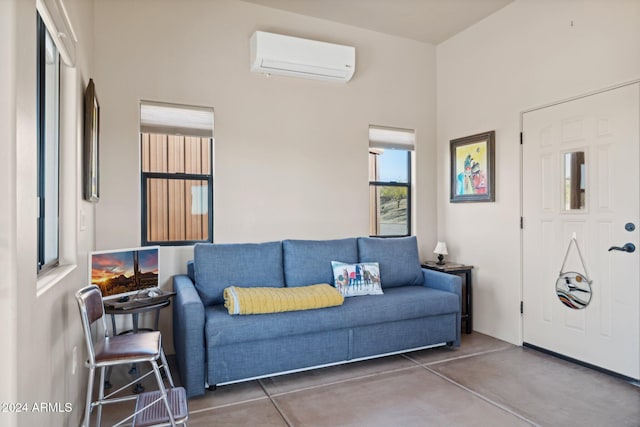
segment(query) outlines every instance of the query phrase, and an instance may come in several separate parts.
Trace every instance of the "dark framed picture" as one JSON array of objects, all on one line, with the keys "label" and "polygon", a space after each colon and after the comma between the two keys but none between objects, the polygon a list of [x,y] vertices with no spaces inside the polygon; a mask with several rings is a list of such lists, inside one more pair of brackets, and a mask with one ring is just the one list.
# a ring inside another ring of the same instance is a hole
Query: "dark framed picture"
[{"label": "dark framed picture", "polygon": [[98,202],[99,198],[99,127],[100,109],[98,99],[96,93],[94,81],[91,78],[85,92],[84,103],[84,132],[83,161],[84,199],[91,202]]},{"label": "dark framed picture", "polygon": [[494,173],[495,169],[494,160],[495,130],[461,138],[450,141],[451,176],[450,193],[450,201],[455,203],[464,202],[495,202],[495,184]]}]

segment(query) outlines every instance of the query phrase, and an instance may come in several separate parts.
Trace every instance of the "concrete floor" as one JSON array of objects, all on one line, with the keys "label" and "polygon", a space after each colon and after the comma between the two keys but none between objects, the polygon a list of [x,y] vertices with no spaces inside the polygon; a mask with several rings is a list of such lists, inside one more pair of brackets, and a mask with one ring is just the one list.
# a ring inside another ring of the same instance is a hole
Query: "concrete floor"
[{"label": "concrete floor", "polygon": [[[220,387],[202,397],[189,399],[189,426],[368,426],[529,426],[640,426],[640,387],[602,373],[555,358],[530,349],[519,347],[475,332],[463,336],[461,348],[455,349],[443,348],[427,350]],[[113,418],[130,408],[106,406],[102,425],[111,425]]]}]

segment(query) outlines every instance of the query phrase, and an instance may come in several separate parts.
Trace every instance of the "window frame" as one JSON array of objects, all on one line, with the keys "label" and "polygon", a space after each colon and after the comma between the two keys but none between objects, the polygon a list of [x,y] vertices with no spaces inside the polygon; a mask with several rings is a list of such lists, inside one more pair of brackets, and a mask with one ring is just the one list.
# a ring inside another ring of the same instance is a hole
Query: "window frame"
[{"label": "window frame", "polygon": [[[37,11],[36,16],[37,23],[36,27],[37,43],[36,51],[37,55],[36,66],[36,106],[37,172],[37,195],[38,205],[37,228],[37,271],[38,275],[60,265],[60,238],[61,229],[60,225],[61,193],[61,149],[60,138],[61,116],[61,71],[62,60],[60,50],[39,11]],[[46,215],[48,211],[47,206],[48,197],[47,186],[48,182],[47,177],[48,167],[50,167],[47,146],[49,140],[47,134],[47,108],[46,77],[47,69],[46,65],[47,35],[55,49],[56,74],[55,91],[55,127],[54,138],[56,179],[55,188],[56,208],[55,257],[47,262],[46,248],[51,237],[48,233],[47,222],[50,218]]]},{"label": "window frame", "polygon": [[[213,242],[213,176],[204,174],[167,173],[157,172],[141,172],[142,213],[141,224],[141,236],[142,246],[160,245],[161,246],[187,246],[202,243]],[[147,232],[148,224],[147,219],[148,207],[146,202],[147,198],[147,184],[150,179],[184,180],[189,180],[206,181],[208,188],[208,228],[208,238],[205,240],[175,240],[171,241],[167,240],[159,241],[148,240]]]},{"label": "window frame", "polygon": [[[407,182],[387,181],[370,180],[369,183],[370,195],[371,193],[371,188],[386,187],[395,187],[406,188],[407,194],[407,234],[370,234],[370,237],[386,238],[401,237],[407,237],[412,235],[412,190],[411,192],[412,184],[412,150],[408,148],[391,148],[397,150],[407,152]],[[373,147],[369,146],[369,154],[371,154],[370,150]]]},{"label": "window frame", "polygon": [[[186,246],[193,245],[197,243],[213,243],[213,219],[214,215],[213,206],[213,157],[214,139],[211,137],[207,137],[210,145],[209,150],[209,154],[210,174],[204,174],[179,173],[169,172],[146,172],[142,170],[142,161],[140,166],[141,174],[141,246],[147,246],[155,245],[162,246]],[[208,210],[208,235],[206,240],[167,240],[157,241],[148,239],[148,206],[147,201],[148,189],[148,182],[153,179],[206,181],[208,198],[207,202]],[[142,146],[142,134],[147,132],[140,132],[140,143]]]}]

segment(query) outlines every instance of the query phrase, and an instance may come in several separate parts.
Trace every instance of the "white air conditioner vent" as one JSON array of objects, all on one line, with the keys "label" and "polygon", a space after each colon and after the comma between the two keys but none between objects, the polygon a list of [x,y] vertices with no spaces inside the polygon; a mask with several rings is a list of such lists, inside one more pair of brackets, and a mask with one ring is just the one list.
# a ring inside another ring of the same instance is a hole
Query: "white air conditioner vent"
[{"label": "white air conditioner vent", "polygon": [[269,74],[274,74],[338,82],[346,82],[351,79],[355,71],[355,48],[346,46],[271,33],[256,31],[252,36],[250,41],[251,71]]}]

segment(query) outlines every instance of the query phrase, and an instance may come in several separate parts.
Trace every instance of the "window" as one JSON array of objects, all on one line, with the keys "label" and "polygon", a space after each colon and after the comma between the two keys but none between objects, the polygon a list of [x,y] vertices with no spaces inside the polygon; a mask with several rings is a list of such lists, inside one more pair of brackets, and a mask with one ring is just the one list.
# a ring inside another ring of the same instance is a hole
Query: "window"
[{"label": "window", "polygon": [[410,130],[371,126],[369,126],[369,176],[370,198],[370,236],[391,237],[407,236],[411,234],[411,176],[412,152],[414,148],[414,131]]},{"label": "window", "polygon": [[57,265],[59,257],[59,140],[60,54],[51,36],[39,13],[37,19],[37,156],[38,184],[37,188],[38,200],[38,271]]},{"label": "window", "polygon": [[141,107],[141,144],[142,244],[184,245],[213,240],[213,111],[207,108],[187,107],[156,103],[142,102]]}]

